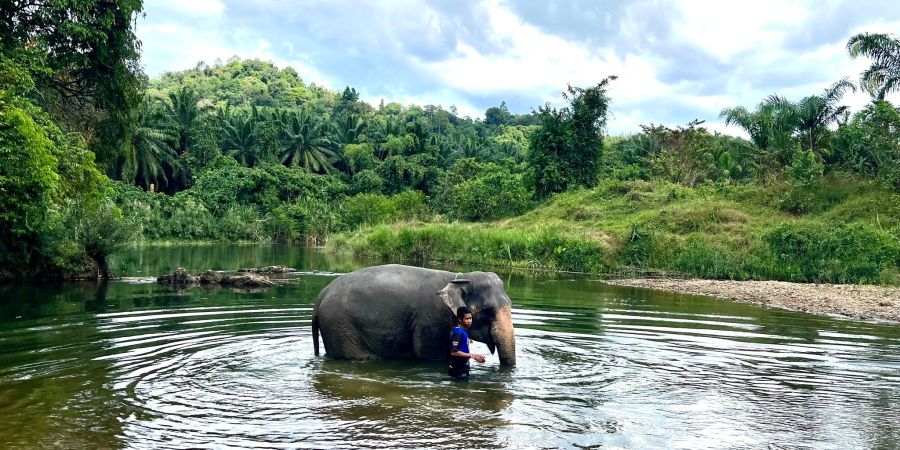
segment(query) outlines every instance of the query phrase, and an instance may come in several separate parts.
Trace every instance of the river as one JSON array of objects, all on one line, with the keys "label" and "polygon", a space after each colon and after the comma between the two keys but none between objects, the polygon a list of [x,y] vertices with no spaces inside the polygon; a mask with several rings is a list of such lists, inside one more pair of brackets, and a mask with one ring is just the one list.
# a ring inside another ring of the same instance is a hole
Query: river
[{"label": "river", "polygon": [[[409,361],[345,362],[313,356],[310,321],[314,297],[337,274],[374,263],[299,247],[218,245],[141,247],[113,259],[113,271],[124,276],[154,276],[182,265],[194,271],[285,264],[304,272],[272,289],[252,293],[192,288],[178,293],[140,279],[98,283],[0,285],[0,448],[601,448],[897,448],[900,444],[900,327],[775,310],[701,297],[610,286],[590,277],[542,273],[509,273],[497,269],[513,302],[519,364],[512,370],[501,369],[495,354],[484,365],[474,364],[471,382],[450,382],[443,366]],[[486,346],[476,343],[473,352],[489,353]]]}]

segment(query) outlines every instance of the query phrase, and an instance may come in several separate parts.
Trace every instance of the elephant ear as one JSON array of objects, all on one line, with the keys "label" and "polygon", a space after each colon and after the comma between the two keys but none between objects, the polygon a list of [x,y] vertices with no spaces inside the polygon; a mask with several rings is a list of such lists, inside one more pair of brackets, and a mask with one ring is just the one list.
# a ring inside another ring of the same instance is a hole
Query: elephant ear
[{"label": "elephant ear", "polygon": [[443,288],[437,294],[445,305],[450,309],[451,313],[455,316],[458,308],[466,305],[463,299],[463,288],[471,281],[464,279],[457,279],[451,281]]}]

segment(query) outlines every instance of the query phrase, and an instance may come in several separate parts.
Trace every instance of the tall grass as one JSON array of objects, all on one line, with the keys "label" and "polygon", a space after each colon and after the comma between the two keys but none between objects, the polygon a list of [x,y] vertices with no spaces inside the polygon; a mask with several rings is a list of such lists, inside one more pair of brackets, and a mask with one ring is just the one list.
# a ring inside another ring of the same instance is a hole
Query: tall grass
[{"label": "tall grass", "polygon": [[670,183],[639,181],[607,181],[596,188],[562,193],[520,217],[488,223],[432,223],[410,222],[366,228],[331,239],[334,248],[390,260],[421,260],[539,268],[596,273],[637,269],[671,271],[687,276],[724,279],[767,279],[808,282],[900,284],[900,206],[876,201],[897,196],[875,185],[850,181],[819,187],[821,194],[803,186],[804,194],[822,200],[802,215],[787,209],[776,199],[796,196],[790,186],[706,185],[688,188]]}]

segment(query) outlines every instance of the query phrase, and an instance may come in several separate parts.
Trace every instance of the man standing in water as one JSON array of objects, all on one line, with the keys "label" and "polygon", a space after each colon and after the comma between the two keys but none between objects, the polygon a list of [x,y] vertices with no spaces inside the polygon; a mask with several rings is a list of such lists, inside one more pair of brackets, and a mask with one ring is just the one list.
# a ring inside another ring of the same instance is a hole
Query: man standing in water
[{"label": "man standing in water", "polygon": [[471,341],[467,333],[473,322],[473,316],[471,312],[468,308],[463,306],[457,309],[457,317],[459,321],[459,325],[451,332],[450,361],[448,373],[452,377],[460,380],[464,380],[468,379],[470,366],[470,359],[474,359],[480,363],[484,363],[485,359],[484,355],[469,353],[469,344]]}]

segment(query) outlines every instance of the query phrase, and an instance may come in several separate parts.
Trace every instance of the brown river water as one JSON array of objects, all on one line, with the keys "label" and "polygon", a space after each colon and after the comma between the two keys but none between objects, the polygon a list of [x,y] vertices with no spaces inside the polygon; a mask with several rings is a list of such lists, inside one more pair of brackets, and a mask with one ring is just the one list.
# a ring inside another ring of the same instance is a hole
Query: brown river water
[{"label": "brown river water", "polygon": [[[347,362],[313,356],[310,321],[314,297],[335,275],[375,263],[298,247],[217,245],[142,247],[115,258],[113,270],[124,276],[154,276],[182,265],[194,271],[285,264],[300,270],[277,287],[259,293],[195,288],[176,293],[151,282],[133,279],[101,285],[86,283],[0,285],[0,448],[686,448],[834,448],[900,448],[900,325],[862,322],[776,310],[701,297],[610,286],[590,277],[563,274],[498,272],[513,302],[519,365],[511,369],[500,368],[495,354],[473,368],[470,382],[450,382],[442,365],[411,361]],[[475,352],[488,353],[487,346],[475,343]]]}]

